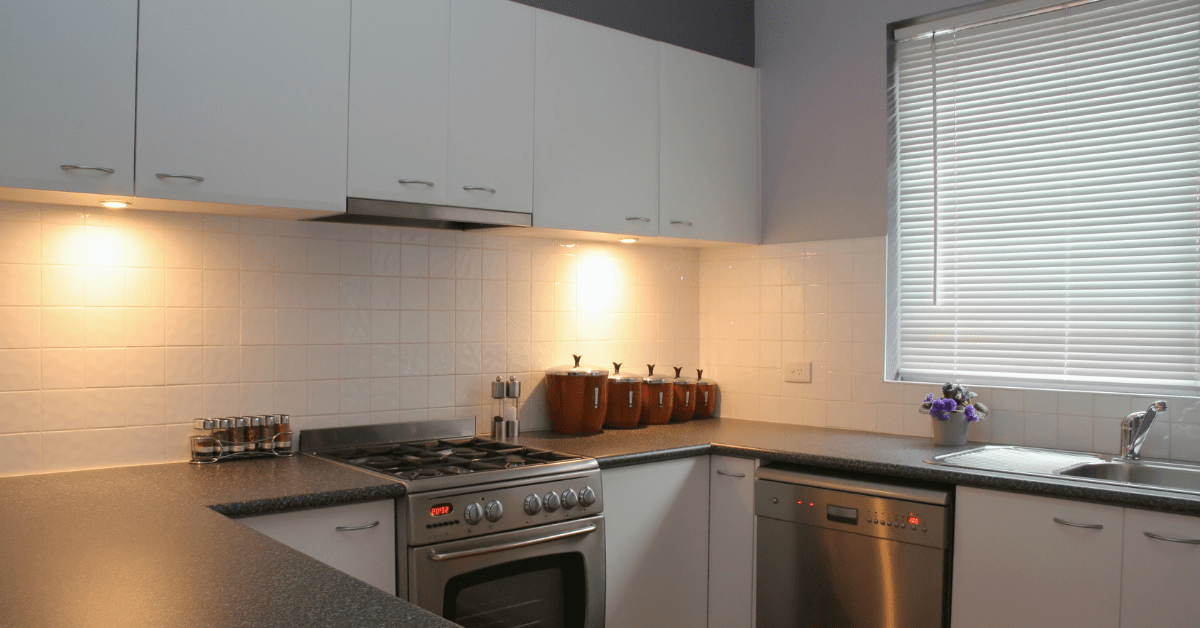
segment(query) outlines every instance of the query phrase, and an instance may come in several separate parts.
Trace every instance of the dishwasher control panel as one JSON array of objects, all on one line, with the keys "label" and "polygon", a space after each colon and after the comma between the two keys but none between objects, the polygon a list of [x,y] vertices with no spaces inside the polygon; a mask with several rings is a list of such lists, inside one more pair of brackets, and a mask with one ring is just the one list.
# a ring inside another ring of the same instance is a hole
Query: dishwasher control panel
[{"label": "dishwasher control panel", "polygon": [[947,505],[937,504],[872,495],[764,479],[760,477],[755,483],[755,510],[757,516],[850,532],[858,534],[936,548],[945,548],[947,544]]}]

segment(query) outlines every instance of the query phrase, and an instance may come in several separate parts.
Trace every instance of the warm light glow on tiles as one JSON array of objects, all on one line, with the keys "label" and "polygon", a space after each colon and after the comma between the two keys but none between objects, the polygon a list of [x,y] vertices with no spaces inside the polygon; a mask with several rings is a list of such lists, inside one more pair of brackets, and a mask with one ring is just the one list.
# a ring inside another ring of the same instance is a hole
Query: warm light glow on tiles
[{"label": "warm light glow on tiles", "polygon": [[97,266],[110,266],[123,264],[123,242],[122,233],[119,229],[87,227],[84,234],[85,260],[87,264]]}]

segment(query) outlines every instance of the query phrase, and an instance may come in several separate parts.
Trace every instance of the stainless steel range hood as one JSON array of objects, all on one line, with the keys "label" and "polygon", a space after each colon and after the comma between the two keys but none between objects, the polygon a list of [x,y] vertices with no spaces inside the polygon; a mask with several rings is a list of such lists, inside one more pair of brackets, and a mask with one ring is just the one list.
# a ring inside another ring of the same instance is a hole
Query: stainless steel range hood
[{"label": "stainless steel range hood", "polygon": [[532,227],[532,215],[528,213],[423,204],[356,198],[348,198],[346,213],[312,219],[316,221],[454,230],[470,230],[509,227]]}]

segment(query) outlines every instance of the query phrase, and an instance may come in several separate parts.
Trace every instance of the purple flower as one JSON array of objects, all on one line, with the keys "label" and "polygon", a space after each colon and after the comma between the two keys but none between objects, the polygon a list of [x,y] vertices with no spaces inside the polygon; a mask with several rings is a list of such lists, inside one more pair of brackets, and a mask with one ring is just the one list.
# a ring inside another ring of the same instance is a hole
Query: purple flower
[{"label": "purple flower", "polygon": [[945,398],[932,401],[930,411],[930,415],[940,421],[945,421],[949,419],[949,413],[957,409],[957,404],[954,399]]},{"label": "purple flower", "polygon": [[932,402],[933,400],[933,395],[928,393],[924,400],[924,403],[928,404]]},{"label": "purple flower", "polygon": [[968,422],[974,422],[978,420],[975,410],[974,405],[967,405],[965,409],[965,417]]}]

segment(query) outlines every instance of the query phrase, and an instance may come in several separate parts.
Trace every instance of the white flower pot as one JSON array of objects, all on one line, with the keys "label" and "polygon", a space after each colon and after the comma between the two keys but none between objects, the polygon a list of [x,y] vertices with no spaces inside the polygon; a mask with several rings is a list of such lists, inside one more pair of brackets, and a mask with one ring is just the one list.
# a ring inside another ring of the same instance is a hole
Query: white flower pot
[{"label": "white flower pot", "polygon": [[948,419],[944,421],[931,417],[933,432],[933,442],[938,445],[963,445],[967,443],[968,439],[970,423],[966,421],[965,412],[961,410],[957,410],[948,413]]}]

